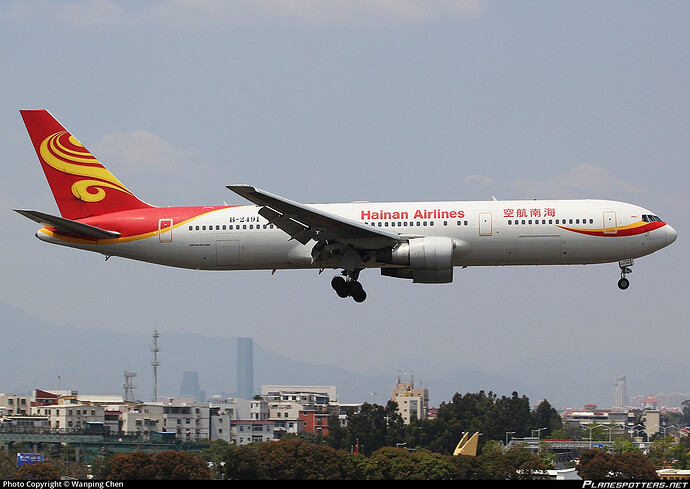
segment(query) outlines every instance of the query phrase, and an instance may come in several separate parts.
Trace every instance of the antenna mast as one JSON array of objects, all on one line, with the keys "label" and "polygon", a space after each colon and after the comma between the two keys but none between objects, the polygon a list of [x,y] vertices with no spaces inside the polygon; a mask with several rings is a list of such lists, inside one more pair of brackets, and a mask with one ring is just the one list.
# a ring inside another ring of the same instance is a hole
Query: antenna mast
[{"label": "antenna mast", "polygon": [[153,360],[151,364],[153,368],[153,397],[152,401],[156,402],[158,397],[157,392],[157,369],[160,364],[158,360],[158,353],[160,350],[157,341],[160,336],[158,332],[155,329],[153,335],[153,346],[150,348],[153,353]]},{"label": "antenna mast", "polygon": [[128,370],[124,372],[125,380],[123,384],[123,389],[124,387],[125,392],[124,401],[134,401],[134,390],[136,386],[133,381],[137,374],[132,371]]}]

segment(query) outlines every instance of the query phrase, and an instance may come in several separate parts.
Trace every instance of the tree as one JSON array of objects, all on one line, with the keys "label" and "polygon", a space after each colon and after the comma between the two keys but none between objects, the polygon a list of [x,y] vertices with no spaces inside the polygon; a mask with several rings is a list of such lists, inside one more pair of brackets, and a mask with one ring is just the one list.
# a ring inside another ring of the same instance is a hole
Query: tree
[{"label": "tree", "polygon": [[578,473],[583,479],[598,480],[612,479],[617,480],[653,480],[658,478],[654,464],[646,458],[643,454],[630,452],[613,455],[599,449],[593,449],[585,452],[580,456],[580,462],[578,466]]},{"label": "tree", "polygon": [[682,466],[686,464],[687,460],[687,452],[683,444],[677,443],[673,437],[668,436],[655,439],[650,446],[647,455],[648,459],[658,468],[662,468],[672,466]]},{"label": "tree", "polygon": [[341,459],[339,453],[331,447],[312,445],[293,438],[276,442],[261,443],[256,450],[260,468],[259,478],[273,480],[314,480],[337,479],[343,478],[341,471]]},{"label": "tree", "polygon": [[28,480],[55,480],[60,478],[59,472],[49,462],[39,462],[37,463],[33,463],[20,466],[16,471],[12,478],[13,479]]},{"label": "tree", "polygon": [[156,472],[151,455],[145,452],[134,452],[113,457],[106,465],[104,478],[114,480],[155,480]]},{"label": "tree", "polygon": [[470,467],[474,470],[465,476],[469,478],[483,480],[527,480],[544,478],[546,469],[540,458],[526,449],[519,448],[509,450],[504,452],[495,450],[484,453],[476,457],[476,462]]},{"label": "tree", "polygon": [[578,473],[583,479],[594,480],[602,480],[611,478],[616,470],[612,457],[609,453],[598,449],[592,449],[586,451],[580,455],[578,467]]},{"label": "tree", "polygon": [[232,480],[256,480],[260,479],[259,457],[257,454],[257,445],[253,445],[229,446],[223,456],[223,464],[226,478]]},{"label": "tree", "polygon": [[558,432],[563,429],[562,419],[557,410],[554,409],[547,400],[543,400],[538,406],[536,410],[531,413],[530,420],[531,429],[538,429],[545,427],[544,437],[556,432]]},{"label": "tree", "polygon": [[618,480],[653,480],[659,478],[654,464],[650,461],[641,453],[626,452],[614,455],[615,469],[615,473],[614,478]]},{"label": "tree", "polygon": [[7,451],[3,447],[0,451],[0,480],[6,480],[10,479],[12,475],[16,472],[16,460],[12,459]]},{"label": "tree", "polygon": [[156,473],[155,478],[161,480],[207,480],[211,479],[211,472],[207,464],[200,458],[194,455],[184,452],[171,450],[157,453],[153,457],[153,461]]},{"label": "tree", "polygon": [[449,457],[423,450],[419,451],[411,451],[401,448],[386,447],[375,451],[365,464],[364,477],[369,480],[448,480],[453,478],[456,472],[454,465]]},{"label": "tree", "polygon": [[682,410],[683,420],[685,426],[690,426],[690,400],[685,400],[681,405]]},{"label": "tree", "polygon": [[225,455],[230,445],[226,440],[218,439],[211,442],[207,448],[199,451],[197,455],[210,464],[216,476],[223,476],[223,464]]},{"label": "tree", "polygon": [[340,439],[340,445],[333,445],[334,438],[331,438],[330,446],[346,450],[364,450],[369,454],[385,446],[393,446],[404,441],[405,427],[404,422],[397,409],[397,403],[389,401],[385,407],[376,404],[372,405],[365,402],[358,413],[348,410],[347,421],[347,428],[345,436]]}]

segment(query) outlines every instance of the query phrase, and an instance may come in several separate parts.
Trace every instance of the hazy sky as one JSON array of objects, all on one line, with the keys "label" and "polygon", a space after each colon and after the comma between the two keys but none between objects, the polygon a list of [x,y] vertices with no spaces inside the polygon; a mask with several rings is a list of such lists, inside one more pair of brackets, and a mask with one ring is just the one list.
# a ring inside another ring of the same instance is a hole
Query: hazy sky
[{"label": "hazy sky", "polygon": [[[62,0],[6,1],[0,6],[0,142],[4,151],[0,168],[0,300],[41,318],[77,326],[94,326],[134,334],[173,330],[215,336],[251,336],[257,344],[292,357],[361,371],[402,359],[421,357],[492,367],[547,352],[638,352],[642,362],[661,354],[688,358],[688,248],[690,155],[690,3],[683,1],[635,1],[347,0],[176,0],[168,1]],[[360,276],[369,296],[363,305],[338,298],[329,286],[333,271],[205,272],[178,270],[49,245],[34,238],[36,224],[11,211],[12,207],[58,212],[19,114],[23,108],[47,108],[141,198],[155,206],[246,203],[224,186],[244,182],[301,202],[545,198],[607,198],[642,204],[672,224],[680,236],[671,247],[636,262],[628,291],[617,289],[618,264],[567,267],[483,268],[456,270],[453,285],[417,285],[366,271]],[[678,391],[690,392],[687,378],[679,380]]]}]

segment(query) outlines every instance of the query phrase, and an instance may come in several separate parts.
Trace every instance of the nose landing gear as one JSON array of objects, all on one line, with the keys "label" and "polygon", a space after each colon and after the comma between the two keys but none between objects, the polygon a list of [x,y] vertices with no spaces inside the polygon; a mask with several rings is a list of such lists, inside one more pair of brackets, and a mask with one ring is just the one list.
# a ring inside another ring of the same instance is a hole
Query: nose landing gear
[{"label": "nose landing gear", "polygon": [[632,269],[630,268],[633,264],[633,259],[627,259],[619,261],[619,266],[621,270],[621,277],[618,282],[618,286],[621,290],[625,290],[629,287],[630,283],[626,276],[627,274],[632,273]]},{"label": "nose landing gear", "polygon": [[361,284],[357,279],[359,271],[356,271],[352,273],[346,271],[342,271],[346,278],[339,276],[334,277],[331,282],[331,286],[336,292],[339,297],[343,298],[352,297],[354,301],[360,303],[364,301],[367,296]]}]

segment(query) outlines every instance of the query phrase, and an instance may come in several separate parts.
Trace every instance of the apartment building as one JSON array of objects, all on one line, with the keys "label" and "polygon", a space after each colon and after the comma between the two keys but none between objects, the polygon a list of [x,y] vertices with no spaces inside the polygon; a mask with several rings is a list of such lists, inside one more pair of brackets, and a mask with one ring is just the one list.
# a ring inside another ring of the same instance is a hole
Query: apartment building
[{"label": "apartment building", "polygon": [[28,396],[21,396],[10,394],[0,393],[0,414],[11,416],[14,415],[28,415],[30,412],[30,407],[32,400],[32,398]]},{"label": "apartment building", "polygon": [[152,439],[162,433],[174,434],[175,438],[184,441],[214,440],[221,439],[233,444],[243,444],[255,441],[277,440],[285,434],[307,431],[324,435],[328,434],[328,423],[331,413],[339,414],[341,406],[335,402],[337,395],[334,387],[324,386],[265,386],[263,397],[251,400],[226,399],[213,402],[195,402],[190,399],[171,399],[166,402],[140,402],[126,401],[120,396],[95,396],[81,395],[74,391],[49,391],[37,390],[33,398],[10,395],[0,396],[0,405],[6,420],[16,412],[7,406],[26,406],[30,409],[17,411],[33,417],[33,426],[40,426],[63,432],[91,429],[95,425],[113,435],[137,436],[146,439]]},{"label": "apartment building", "polygon": [[31,407],[31,415],[38,416],[42,416],[46,418],[51,429],[69,432],[70,431],[77,431],[85,429],[88,423],[99,423],[104,421],[105,417],[105,408],[102,406],[98,406],[76,403],[67,403],[65,404],[59,404],[35,407]]},{"label": "apartment building", "polygon": [[396,386],[392,391],[392,400],[396,402],[398,406],[398,411],[403,419],[405,424],[409,424],[414,416],[418,419],[426,419],[429,408],[429,398],[428,389],[424,388],[415,388],[413,380],[409,382],[402,382],[399,378]]}]

